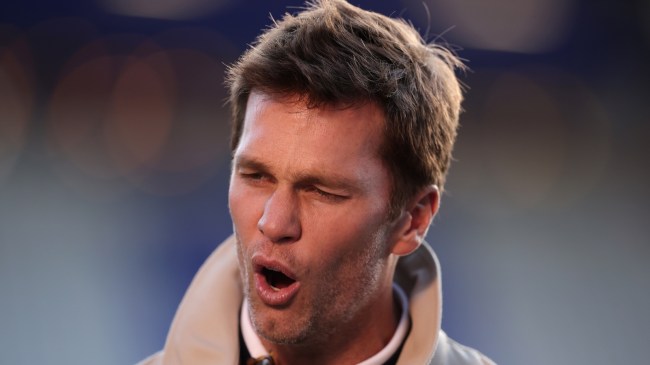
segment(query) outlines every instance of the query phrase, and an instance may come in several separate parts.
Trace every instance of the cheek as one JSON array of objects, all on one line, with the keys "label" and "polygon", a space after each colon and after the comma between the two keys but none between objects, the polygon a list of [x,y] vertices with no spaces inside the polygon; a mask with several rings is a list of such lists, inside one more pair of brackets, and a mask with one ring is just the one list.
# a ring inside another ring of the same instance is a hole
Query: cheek
[{"label": "cheek", "polygon": [[379,217],[384,216],[364,216],[360,219],[349,214],[341,219],[332,219],[326,214],[321,214],[320,217],[309,221],[312,228],[307,231],[317,235],[316,239],[310,241],[318,242],[314,251],[314,261],[317,265],[326,270],[334,270],[343,266],[354,271],[354,263],[363,257],[366,262],[369,256],[376,257],[381,256],[384,239],[382,221]]},{"label": "cheek", "polygon": [[235,182],[231,182],[229,190],[228,203],[231,217],[234,225],[235,233],[246,241],[245,237],[251,234],[251,230],[255,230],[259,219],[259,199],[256,199],[254,194],[247,191],[244,186]]}]

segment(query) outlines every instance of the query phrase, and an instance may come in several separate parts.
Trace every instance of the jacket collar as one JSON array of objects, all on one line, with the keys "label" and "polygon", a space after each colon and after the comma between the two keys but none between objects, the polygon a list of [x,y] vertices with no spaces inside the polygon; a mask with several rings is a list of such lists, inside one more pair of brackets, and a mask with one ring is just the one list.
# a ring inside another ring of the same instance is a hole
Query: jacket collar
[{"label": "jacket collar", "polygon": [[[243,298],[234,236],[229,236],[210,256],[198,271],[188,289],[177,311],[168,334],[163,353],[162,364],[190,364],[197,365],[220,364],[237,364],[239,359],[239,312]],[[438,259],[425,242],[413,253],[398,260],[395,276],[395,280],[409,297],[411,321],[411,330],[404,344],[398,365],[417,364],[426,364],[432,359],[436,348],[441,322],[441,295],[440,276]]]}]

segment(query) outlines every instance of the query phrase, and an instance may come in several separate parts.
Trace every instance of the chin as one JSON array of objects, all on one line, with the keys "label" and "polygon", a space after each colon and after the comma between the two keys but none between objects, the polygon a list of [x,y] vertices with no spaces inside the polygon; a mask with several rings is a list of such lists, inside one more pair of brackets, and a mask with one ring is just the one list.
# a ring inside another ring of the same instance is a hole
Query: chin
[{"label": "chin", "polygon": [[298,325],[293,321],[274,318],[260,318],[259,314],[252,316],[251,320],[256,333],[262,338],[272,343],[282,345],[298,345],[306,343],[306,340],[308,336],[304,327]]},{"label": "chin", "polygon": [[251,300],[251,321],[256,333],[265,340],[272,343],[282,345],[299,345],[308,343],[313,336],[313,325],[312,321],[301,318],[291,311],[286,309],[280,310],[268,307],[258,301],[253,304]]}]

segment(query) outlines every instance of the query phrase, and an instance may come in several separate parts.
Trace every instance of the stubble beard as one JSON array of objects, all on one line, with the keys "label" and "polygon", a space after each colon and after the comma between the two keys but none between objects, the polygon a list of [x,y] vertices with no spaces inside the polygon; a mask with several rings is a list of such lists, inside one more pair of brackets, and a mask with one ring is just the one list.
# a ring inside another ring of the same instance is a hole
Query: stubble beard
[{"label": "stubble beard", "polygon": [[[350,271],[345,278],[336,275],[337,267],[330,268],[325,275],[321,276],[320,283],[336,283],[340,285],[325,285],[313,298],[306,309],[310,313],[280,324],[277,319],[268,320],[265,324],[261,318],[264,305],[253,299],[252,293],[254,287],[249,267],[245,262],[239,238],[237,238],[237,247],[240,263],[240,273],[245,296],[248,301],[248,308],[252,325],[258,335],[268,341],[280,345],[309,346],[325,344],[344,327],[349,327],[351,323],[369,304],[374,298],[381,284],[381,274],[387,264],[380,259],[383,247],[381,243],[384,234],[377,232],[366,249],[335,266],[347,268],[363,267],[362,275],[350,276]],[[346,301],[338,300],[342,293],[343,288],[343,294],[347,296]]]}]

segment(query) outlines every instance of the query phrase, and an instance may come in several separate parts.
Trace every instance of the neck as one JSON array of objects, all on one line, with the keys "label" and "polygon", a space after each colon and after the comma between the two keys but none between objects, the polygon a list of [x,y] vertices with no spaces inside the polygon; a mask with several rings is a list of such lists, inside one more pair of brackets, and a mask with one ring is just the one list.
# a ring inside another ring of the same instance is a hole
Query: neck
[{"label": "neck", "polygon": [[307,363],[317,365],[352,363],[358,363],[374,355],[386,346],[395,332],[401,313],[401,309],[393,296],[392,280],[367,307],[361,309],[353,319],[347,323],[343,323],[329,336],[313,343],[294,345],[277,344],[261,339],[264,346],[273,356],[278,364],[287,365]]}]

